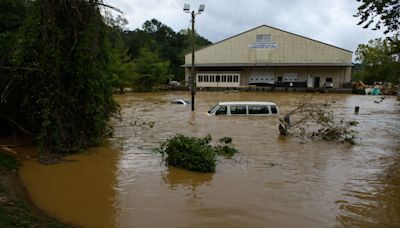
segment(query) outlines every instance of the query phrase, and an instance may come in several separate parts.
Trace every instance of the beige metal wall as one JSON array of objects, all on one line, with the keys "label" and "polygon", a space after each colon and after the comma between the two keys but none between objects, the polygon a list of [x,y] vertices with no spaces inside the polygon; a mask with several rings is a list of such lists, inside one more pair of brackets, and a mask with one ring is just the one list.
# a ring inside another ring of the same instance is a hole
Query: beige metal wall
[{"label": "beige metal wall", "polygon": [[[285,73],[294,73],[298,74],[298,82],[304,82],[310,77],[319,77],[321,88],[326,81],[326,78],[333,78],[333,88],[339,88],[351,80],[351,67],[258,67],[256,71],[264,71],[269,73],[273,72],[274,78],[276,83],[278,81],[278,77],[283,77]],[[254,71],[254,67],[244,67],[242,71],[238,72],[234,72],[240,74],[240,86],[248,86],[249,79],[252,71]],[[205,86],[204,83],[196,85],[199,87],[214,87],[210,84]],[[189,81],[190,71],[186,70],[186,80]],[[202,73],[216,73],[211,71],[198,71],[197,74]],[[229,87],[231,86],[225,85],[219,84],[219,87]],[[221,73],[227,73],[225,72],[218,72]]]},{"label": "beige metal wall", "polygon": [[[266,26],[262,26],[215,44],[195,52],[196,57],[195,64],[228,64],[241,63],[245,64],[268,63],[275,63],[279,64],[290,63],[307,63],[305,64],[317,63],[352,64],[352,52],[348,51],[325,44],[303,37],[280,30]],[[271,42],[276,42],[278,48],[249,48],[249,44],[256,42],[256,35],[261,34],[271,34]],[[190,53],[185,56],[185,64],[191,64],[191,55]]]}]

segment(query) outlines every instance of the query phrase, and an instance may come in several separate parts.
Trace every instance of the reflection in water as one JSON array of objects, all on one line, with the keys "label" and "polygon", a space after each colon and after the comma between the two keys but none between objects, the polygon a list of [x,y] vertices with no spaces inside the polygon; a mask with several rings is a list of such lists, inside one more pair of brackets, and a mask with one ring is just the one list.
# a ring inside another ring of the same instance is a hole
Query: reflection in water
[{"label": "reflection in water", "polygon": [[209,183],[212,179],[213,177],[213,173],[199,173],[187,171],[183,169],[171,167],[169,167],[168,170],[167,174],[163,173],[161,173],[162,178],[165,183],[168,184],[170,189],[173,190],[177,188],[179,186],[187,187],[189,189],[193,192],[195,192],[197,187],[201,186],[201,185]]},{"label": "reflection in water", "polygon": [[[355,226],[366,227],[385,226],[392,227],[399,226],[400,196],[400,179],[393,174],[391,179],[386,178],[391,163],[395,161],[400,145],[398,138],[400,131],[400,106],[391,96],[380,103],[375,103],[376,97],[341,94],[319,94],[317,100],[332,99],[336,101],[332,108],[337,115],[355,119],[360,123],[357,127],[359,137],[355,146],[323,141],[301,143],[295,138],[278,136],[278,117],[250,117],[206,116],[207,110],[219,101],[272,101],[278,104],[281,113],[285,114],[296,106],[297,102],[309,95],[301,93],[271,93],[245,92],[235,93],[197,92],[196,112],[191,112],[190,106],[171,105],[170,101],[177,97],[185,97],[188,92],[159,92],[151,93],[119,95],[115,97],[122,106],[123,122],[112,121],[115,132],[109,143],[114,147],[119,147],[117,152],[104,146],[100,152],[79,156],[79,162],[70,162],[48,167],[26,162],[21,174],[31,196],[39,206],[52,214],[71,222],[95,228],[100,223],[118,227],[289,227],[316,227]],[[231,159],[219,158],[217,169],[215,174],[198,174],[165,166],[154,150],[162,141],[171,137],[177,133],[202,137],[210,133],[215,141],[223,136],[230,137],[240,152]],[[134,121],[155,122],[154,128],[133,124]],[[88,210],[91,204],[101,208],[88,214],[82,210]],[[359,115],[353,115],[354,106],[361,106]],[[54,189],[56,193],[46,194],[47,189]],[[103,221],[110,218],[115,221],[109,224]],[[95,189],[97,193],[89,193],[88,188]],[[78,208],[79,202],[89,204]],[[398,162],[393,169],[400,169]]]},{"label": "reflection in water", "polygon": [[34,161],[25,161],[20,170],[20,175],[22,182],[26,187],[30,196],[37,205],[46,212],[64,221],[86,227],[113,227],[115,223],[116,209],[116,195],[115,188],[116,162],[118,158],[118,154],[111,146],[104,146],[103,148],[95,149],[91,149],[87,154],[73,155],[68,158],[69,161],[54,165],[43,165]]},{"label": "reflection in water", "polygon": [[169,167],[166,174],[163,171],[161,174],[163,181],[168,185],[170,190],[175,190],[181,187],[186,189],[190,191],[192,196],[191,203],[193,205],[196,203],[200,203],[201,199],[201,194],[198,193],[197,188],[203,185],[209,185],[213,177],[213,173],[199,173],[187,171],[179,168]]}]

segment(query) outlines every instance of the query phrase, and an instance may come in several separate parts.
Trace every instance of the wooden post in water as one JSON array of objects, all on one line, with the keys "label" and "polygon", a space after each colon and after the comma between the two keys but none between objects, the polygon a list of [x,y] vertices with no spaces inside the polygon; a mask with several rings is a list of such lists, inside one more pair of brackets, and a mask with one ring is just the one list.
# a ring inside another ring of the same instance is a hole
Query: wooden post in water
[{"label": "wooden post in water", "polygon": [[360,108],[361,107],[357,106],[355,108],[355,112],[354,110],[355,114],[359,114],[359,110]]},{"label": "wooden post in water", "polygon": [[400,101],[400,79],[399,77],[397,88],[398,86],[397,95],[397,100]]}]

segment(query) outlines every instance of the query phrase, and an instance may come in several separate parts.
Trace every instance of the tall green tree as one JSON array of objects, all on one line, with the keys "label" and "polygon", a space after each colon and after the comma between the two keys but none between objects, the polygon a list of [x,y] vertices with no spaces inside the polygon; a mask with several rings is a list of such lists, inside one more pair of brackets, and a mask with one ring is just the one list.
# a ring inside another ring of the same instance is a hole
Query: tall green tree
[{"label": "tall green tree", "polygon": [[[152,19],[147,21],[143,24],[142,29],[137,29],[133,31],[125,31],[125,39],[126,43],[129,48],[129,53],[136,58],[139,54],[139,50],[144,47],[148,48],[153,52],[158,52],[161,59],[170,62],[168,69],[168,74],[173,76],[173,80],[183,80],[184,76],[184,69],[180,66],[184,64],[184,54],[190,51],[191,43],[190,34],[190,30],[183,30],[177,33],[173,29],[162,23],[156,19]],[[199,48],[211,44],[211,42],[197,34],[196,37],[196,47]]]},{"label": "tall green tree", "polygon": [[108,30],[108,34],[110,42],[109,52],[110,54],[110,64],[111,82],[113,87],[118,89],[120,93],[124,93],[124,89],[127,87],[131,87],[135,76],[134,66],[134,62],[124,41],[124,26],[128,23],[127,20],[120,15],[114,17],[107,17]]},{"label": "tall green tree", "polygon": [[134,79],[133,85],[137,91],[151,91],[152,87],[160,83],[164,83],[168,78],[168,72],[169,62],[161,59],[157,52],[152,52],[149,47],[144,47],[140,49],[138,58],[135,61],[135,68],[136,76]]},{"label": "tall green tree", "polygon": [[28,5],[27,1],[21,0],[2,0],[0,3],[0,56],[1,66],[4,66],[5,62],[8,58],[11,51],[14,46],[14,44],[18,28],[21,27],[26,17]]},{"label": "tall green tree", "polygon": [[9,118],[5,115],[11,112],[14,119],[18,116],[18,104],[20,104],[22,99],[20,94],[15,93],[17,89],[14,76],[15,70],[11,64],[12,54],[15,48],[19,30],[25,21],[29,7],[29,2],[22,0],[1,0],[0,3],[0,127],[0,134],[9,134],[10,131],[14,130],[14,124],[10,122]]},{"label": "tall green tree", "polygon": [[398,77],[400,74],[400,64],[394,61],[391,55],[393,46],[385,39],[380,38],[378,39],[370,40],[368,44],[360,44],[357,49],[355,53],[357,62],[358,60],[361,64],[361,69],[355,73],[355,77],[368,83],[371,83],[379,81],[384,82],[390,82],[394,83],[398,82]]},{"label": "tall green tree", "polygon": [[111,81],[113,87],[118,89],[121,94],[124,93],[124,88],[131,87],[134,81],[136,76],[134,60],[132,60],[129,54],[127,49],[116,48],[112,48],[110,51],[111,67],[110,65]]},{"label": "tall green tree", "polygon": [[13,57],[13,63],[19,70],[15,76],[18,87],[23,93],[23,99],[19,108],[25,117],[19,123],[36,135],[40,151],[59,152],[70,152],[77,151],[99,143],[102,137],[107,131],[107,121],[118,112],[118,107],[112,96],[113,92],[110,65],[111,61],[109,49],[110,43],[107,33],[107,27],[104,23],[104,19],[100,13],[100,8],[104,4],[99,0],[84,1],[78,0],[66,0],[62,1],[44,0],[37,0],[32,3],[29,16],[18,37],[18,42]]}]

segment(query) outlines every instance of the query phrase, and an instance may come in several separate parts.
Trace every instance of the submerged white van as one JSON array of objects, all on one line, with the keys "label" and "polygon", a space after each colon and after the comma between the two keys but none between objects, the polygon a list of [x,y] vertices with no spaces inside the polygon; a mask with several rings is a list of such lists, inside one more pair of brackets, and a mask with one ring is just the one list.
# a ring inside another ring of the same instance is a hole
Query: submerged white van
[{"label": "submerged white van", "polygon": [[258,115],[262,116],[267,115],[279,115],[279,111],[278,107],[275,103],[269,102],[219,102],[218,104],[213,107],[208,111],[208,115]]}]

